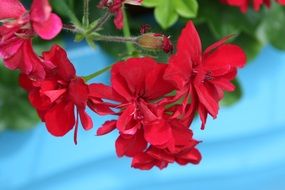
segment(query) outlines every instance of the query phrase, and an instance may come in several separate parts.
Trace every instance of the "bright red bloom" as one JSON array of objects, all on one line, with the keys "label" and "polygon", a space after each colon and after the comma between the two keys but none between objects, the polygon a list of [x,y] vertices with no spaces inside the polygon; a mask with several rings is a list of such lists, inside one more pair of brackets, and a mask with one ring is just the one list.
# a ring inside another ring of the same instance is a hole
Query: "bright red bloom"
[{"label": "bright red bloom", "polygon": [[165,74],[165,79],[171,80],[177,86],[179,96],[185,95],[183,106],[185,108],[191,98],[191,104],[186,115],[190,117],[189,121],[193,120],[194,113],[197,109],[202,121],[202,129],[205,125],[208,112],[212,117],[216,118],[219,110],[219,101],[223,98],[224,90],[228,91],[232,91],[236,88],[230,81],[234,79],[237,73],[237,68],[243,67],[246,62],[246,56],[242,49],[235,45],[231,44],[225,44],[225,42],[229,37],[222,39],[209,47],[202,53],[201,41],[193,23],[189,22],[180,35],[177,46],[177,53],[170,58],[168,67]]},{"label": "bright red bloom", "polygon": [[[255,11],[259,11],[260,7],[264,4],[268,7],[272,6],[271,5],[271,0],[220,0],[221,2],[231,6],[239,7],[242,12],[245,13],[248,9],[248,8],[251,3]],[[282,5],[285,5],[285,0],[276,0],[276,2]]]},{"label": "bright red bloom", "polygon": [[74,140],[77,144],[78,116],[79,114],[84,130],[90,130],[93,125],[91,119],[85,111],[89,95],[89,89],[82,78],[76,76],[75,68],[68,59],[65,50],[58,46],[53,46],[51,50],[48,52],[43,53],[43,59],[54,64],[53,68],[46,69],[46,75],[45,79],[38,81],[31,80],[27,75],[21,75],[20,80],[21,86],[27,90],[29,94],[29,99],[31,103],[36,109],[43,122],[45,122],[48,130],[53,136],[63,136],[68,132],[75,127]]},{"label": "bright red bloom", "polygon": [[[119,157],[124,156],[135,157],[133,167],[144,169],[149,169],[155,165],[161,168],[156,162],[164,162],[166,158],[162,156],[158,157],[152,157],[151,153],[153,149],[163,152],[168,157],[173,159],[167,163],[177,162],[181,159],[185,158],[187,163],[198,163],[200,157],[194,161],[182,156],[191,150],[192,151],[198,142],[192,139],[192,131],[181,121],[172,117],[165,113],[169,111],[165,109],[166,95],[170,92],[174,90],[172,85],[163,79],[163,76],[167,65],[163,64],[159,64],[155,61],[149,58],[133,58],[115,64],[112,69],[112,78],[111,76],[112,88],[101,84],[96,84],[90,85],[90,96],[99,99],[111,100],[113,102],[104,102],[114,109],[119,109],[118,113],[111,113],[119,116],[118,120],[108,121],[97,131],[97,135],[103,135],[108,133],[117,128],[121,134],[116,141],[116,152]],[[137,166],[141,164],[137,159],[140,159],[140,155],[144,155],[147,154],[153,160],[151,167]]]},{"label": "bright red bloom", "polygon": [[113,13],[115,16],[114,23],[117,29],[122,29],[123,27],[123,23],[124,23],[123,19],[124,19],[122,8],[123,4],[141,5],[141,4],[143,0],[101,0],[98,5],[99,8],[103,8],[105,7],[109,9],[109,12]]},{"label": "bright red bloom", "polygon": [[62,25],[61,19],[56,15],[51,12],[51,7],[49,4],[48,0],[34,0],[31,7],[31,11],[29,13],[19,1],[20,0],[0,0],[0,20],[3,24],[0,28],[0,58],[4,58],[4,63],[10,70],[19,69],[25,74],[30,74],[36,78],[44,78],[45,73],[44,70],[43,61],[35,53],[32,48],[31,38],[36,34],[42,38],[48,40],[53,38],[61,31]]}]

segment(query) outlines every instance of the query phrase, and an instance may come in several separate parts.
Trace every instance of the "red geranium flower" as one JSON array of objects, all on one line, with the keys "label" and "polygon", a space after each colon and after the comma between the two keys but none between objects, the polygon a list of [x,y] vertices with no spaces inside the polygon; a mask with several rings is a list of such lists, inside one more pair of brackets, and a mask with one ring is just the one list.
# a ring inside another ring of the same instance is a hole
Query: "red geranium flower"
[{"label": "red geranium flower", "polygon": [[[120,111],[112,113],[119,116],[118,120],[107,121],[102,127],[97,130],[97,135],[103,135],[108,133],[117,128],[120,134],[116,141],[116,152],[119,157],[124,156],[134,157],[133,167],[143,169],[149,169],[155,165],[163,169],[162,164],[166,167],[165,160],[169,163],[176,162],[181,163],[198,163],[200,159],[199,155],[195,157],[192,152],[198,155],[197,150],[194,148],[198,142],[192,139],[192,133],[188,126],[184,124],[182,120],[176,119],[164,105],[169,102],[165,95],[174,90],[172,85],[163,79],[163,76],[167,65],[157,63],[153,60],[149,58],[133,58],[115,64],[112,69],[112,78],[111,76],[112,88],[101,84],[96,84],[90,85],[90,97],[109,100],[113,101],[102,103]],[[141,158],[148,157],[153,161],[146,167]],[[156,156],[150,153],[157,151],[164,154]],[[171,157],[171,160],[166,158]]]},{"label": "red geranium flower", "polygon": [[21,86],[27,90],[29,94],[29,99],[31,103],[36,109],[43,122],[45,122],[48,130],[53,136],[63,136],[68,132],[75,127],[74,140],[77,144],[78,116],[79,115],[84,129],[87,130],[91,129],[93,125],[91,119],[85,111],[89,95],[89,89],[82,78],[76,76],[75,69],[68,59],[65,50],[58,46],[53,46],[51,50],[48,52],[43,53],[43,59],[52,63],[55,67],[46,69],[46,75],[45,79],[38,81],[31,80],[27,75],[21,75],[20,80]]},{"label": "red geranium flower", "polygon": [[105,7],[109,9],[109,12],[113,13],[115,16],[114,23],[117,29],[122,29],[123,27],[123,23],[124,23],[123,19],[124,19],[122,8],[123,4],[141,5],[141,4],[143,0],[101,0],[98,5],[99,8],[103,8]]},{"label": "red geranium flower", "polygon": [[237,68],[243,67],[246,62],[246,56],[242,49],[235,45],[231,44],[224,44],[228,37],[217,42],[209,47],[202,53],[201,41],[193,23],[189,22],[180,35],[177,46],[177,53],[170,58],[168,67],[165,74],[165,78],[173,82],[179,90],[177,94],[184,95],[185,99],[182,106],[185,107],[191,99],[191,104],[187,114],[186,115],[191,116],[190,121],[193,119],[194,113],[197,109],[202,121],[202,129],[205,125],[208,112],[212,117],[216,118],[219,107],[219,101],[222,99],[224,90],[228,91],[232,91],[236,88],[230,81],[234,79],[237,72]]},{"label": "red geranium flower", "polygon": [[[271,5],[271,0],[219,0],[223,3],[227,4],[231,6],[239,7],[242,12],[245,13],[247,10],[250,4],[252,4],[255,11],[259,11],[260,7],[264,4],[268,7],[272,6]],[[285,0],[276,0],[276,2],[282,5],[285,5]]]},{"label": "red geranium flower", "polygon": [[36,34],[42,38],[48,40],[53,38],[61,31],[62,25],[61,19],[56,15],[51,12],[51,7],[49,4],[48,0],[34,0],[31,7],[31,11],[28,12],[20,2],[19,0],[0,0],[0,20],[3,24],[0,27],[0,57],[4,59],[4,63],[10,70],[19,69],[25,74],[30,74],[34,77],[39,78],[44,78],[45,73],[44,70],[43,62],[35,53],[32,48],[31,38]]}]

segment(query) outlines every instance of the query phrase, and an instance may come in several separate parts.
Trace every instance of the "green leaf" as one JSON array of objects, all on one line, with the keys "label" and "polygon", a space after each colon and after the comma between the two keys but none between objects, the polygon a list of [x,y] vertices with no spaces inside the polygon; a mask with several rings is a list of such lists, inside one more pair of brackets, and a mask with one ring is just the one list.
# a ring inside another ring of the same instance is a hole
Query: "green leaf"
[{"label": "green leaf", "polygon": [[148,7],[154,7],[164,2],[166,0],[144,0],[143,2],[143,6]]},{"label": "green leaf", "polygon": [[157,1],[151,0],[145,0],[143,4],[146,7],[153,7],[155,8],[154,12],[156,20],[163,29],[166,29],[174,25],[178,20],[179,16],[181,16],[185,18],[195,18],[197,15],[198,9],[198,5],[197,0],[155,0]]},{"label": "green leaf", "polygon": [[183,17],[188,18],[192,18],[196,17],[198,10],[198,4],[196,0],[175,0],[177,1],[173,1],[174,5],[175,8],[178,14]]},{"label": "green leaf", "polygon": [[224,106],[231,106],[235,104],[237,102],[242,98],[242,91],[241,86],[238,80],[236,78],[233,82],[233,83],[236,87],[235,91],[233,92],[225,92],[224,97],[225,98],[221,101],[221,105]]},{"label": "green leaf", "polygon": [[86,41],[91,48],[96,49],[96,45],[92,37],[86,37]]},{"label": "green leaf", "polygon": [[74,42],[80,42],[85,39],[85,36],[80,33],[78,33],[75,35]]},{"label": "green leaf", "polygon": [[168,28],[177,22],[178,18],[178,15],[175,10],[173,6],[172,5],[172,0],[165,0],[165,2],[161,4],[158,5],[155,10],[155,17],[157,21],[161,26],[163,29],[167,29]]}]

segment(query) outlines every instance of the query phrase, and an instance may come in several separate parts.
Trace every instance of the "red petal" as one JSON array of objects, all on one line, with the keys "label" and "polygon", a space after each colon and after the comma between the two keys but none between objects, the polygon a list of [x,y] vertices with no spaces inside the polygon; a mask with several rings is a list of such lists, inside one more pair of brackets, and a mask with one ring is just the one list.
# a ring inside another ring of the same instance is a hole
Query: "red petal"
[{"label": "red petal", "polygon": [[190,55],[186,55],[182,53],[179,53],[170,57],[168,66],[165,72],[164,77],[165,79],[170,81],[175,85],[177,89],[182,89],[187,85],[190,80],[191,75],[192,71],[192,60],[190,59]]},{"label": "red petal", "polygon": [[[134,115],[135,108],[133,104],[129,105],[126,109],[122,111],[122,113],[119,117],[117,123],[117,127],[120,132],[125,133],[126,130],[130,130],[128,129],[127,128],[127,127],[133,118],[133,113]],[[135,129],[132,134],[134,134],[135,133],[137,129]]]},{"label": "red petal", "polygon": [[77,77],[70,82],[68,91],[68,95],[70,99],[76,106],[83,107],[85,108],[86,107],[89,94],[89,90],[88,86],[87,86],[82,78]]},{"label": "red petal", "polygon": [[221,46],[214,51],[212,53],[205,57],[204,63],[207,68],[207,69],[212,70],[218,69],[227,65],[228,65],[232,67],[242,67],[245,65],[246,61],[246,56],[243,50],[239,47],[235,45],[230,44],[226,44]]},{"label": "red petal", "polygon": [[150,170],[155,164],[155,159],[152,158],[152,157],[145,153],[142,153],[135,155],[132,160],[132,164],[131,164],[133,168],[135,168],[143,170]]},{"label": "red petal", "polygon": [[26,12],[26,10],[19,0],[1,0],[0,3],[0,19],[14,18],[16,19],[20,17],[20,16]]},{"label": "red petal", "polygon": [[89,130],[93,128],[93,123],[92,118],[88,115],[84,109],[79,108],[79,114],[82,125],[85,130]]},{"label": "red petal", "polygon": [[121,135],[120,135],[116,141],[115,146],[116,144],[116,152],[119,157],[126,156],[132,157],[141,152],[147,147],[147,143],[144,138],[142,132],[137,132],[135,135],[131,136],[128,135],[127,138]]},{"label": "red petal", "polygon": [[202,52],[201,41],[198,33],[192,21],[189,21],[184,29],[183,29],[181,34],[178,40],[177,48],[178,54],[181,53],[183,53],[184,57],[188,62],[190,64],[192,59],[193,62],[199,63],[201,60]]},{"label": "red petal", "polygon": [[44,118],[46,125],[47,128],[50,133],[55,136],[63,136],[73,128],[75,124],[74,107],[75,106],[71,103],[67,103],[63,102],[61,103],[56,105],[51,109],[47,112]]},{"label": "red petal", "polygon": [[121,98],[113,92],[113,91],[112,87],[102,84],[96,84],[94,83],[89,85],[89,96],[92,97],[105,99],[117,101],[122,101],[122,98]]},{"label": "red petal", "polygon": [[31,13],[30,11],[31,19],[32,21],[41,22],[48,20],[50,16],[52,9],[48,1],[49,0],[33,0],[33,2],[31,8]]},{"label": "red petal", "polygon": [[206,49],[203,54],[205,55],[203,56],[206,56],[217,48],[224,44],[226,41],[233,37],[234,37],[234,35],[231,35],[227,36],[218,41],[211,45],[207,48]]},{"label": "red petal", "polygon": [[46,40],[50,40],[57,36],[60,32],[62,28],[63,25],[61,19],[57,15],[52,13],[48,19],[44,21],[38,22],[33,22],[32,26],[35,31],[41,38]]},{"label": "red petal", "polygon": [[212,83],[219,87],[220,88],[227,91],[234,91],[235,89],[235,87],[229,80],[225,79],[224,79],[220,78],[222,79],[216,79],[210,82]]},{"label": "red petal", "polygon": [[207,118],[208,113],[204,106],[201,104],[198,106],[198,113],[200,117],[202,123],[201,125],[201,129],[204,130],[205,128],[205,126]]},{"label": "red petal", "polygon": [[68,81],[75,77],[76,72],[74,67],[67,57],[67,55],[64,49],[57,45],[54,45],[51,49],[50,51],[46,52],[43,53],[44,60],[51,61],[57,68],[57,72],[60,77],[66,81]]},{"label": "red petal", "polygon": [[21,49],[23,42],[24,44],[24,40],[16,37],[10,39],[0,43],[0,57],[4,59],[6,59],[16,54],[19,50],[20,47]]},{"label": "red petal", "polygon": [[198,95],[200,101],[205,107],[214,118],[217,116],[219,108],[218,101],[219,100],[215,100],[212,96],[212,93],[208,91],[210,90],[212,90],[205,87],[204,84],[199,85],[195,86],[195,89]]},{"label": "red petal", "polygon": [[189,163],[195,164],[199,164],[200,160],[201,162],[202,157],[199,151],[195,148],[194,148],[189,151],[185,153],[180,154],[176,159],[176,162],[180,164],[181,165],[185,165]]},{"label": "red petal", "polygon": [[101,136],[109,133],[115,129],[116,127],[116,122],[118,121],[114,120],[110,120],[112,121],[106,121],[97,131],[97,136]]},{"label": "red petal", "polygon": [[152,124],[144,125],[144,134],[145,138],[150,144],[155,146],[158,145],[164,145],[168,142],[170,141],[170,140],[173,136],[171,128],[167,122],[163,121],[158,121],[160,122],[155,122]]},{"label": "red petal", "polygon": [[114,23],[117,29],[121,30],[123,27],[124,23],[122,22],[124,22],[123,18],[124,20],[123,15],[123,13],[120,9],[116,14],[115,16]]}]

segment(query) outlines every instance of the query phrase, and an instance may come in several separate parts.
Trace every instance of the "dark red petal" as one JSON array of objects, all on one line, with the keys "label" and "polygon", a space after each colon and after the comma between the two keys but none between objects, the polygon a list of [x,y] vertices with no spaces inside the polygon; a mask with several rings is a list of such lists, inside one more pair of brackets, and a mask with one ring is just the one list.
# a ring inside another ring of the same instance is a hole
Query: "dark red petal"
[{"label": "dark red petal", "polygon": [[89,130],[93,128],[93,122],[91,117],[86,113],[85,109],[79,108],[78,110],[80,118],[82,125],[85,130]]},{"label": "dark red petal", "polygon": [[191,150],[181,154],[180,155],[176,157],[176,162],[181,165],[185,165],[189,163],[195,164],[199,164],[200,160],[201,162],[202,157],[200,152],[195,148],[191,149]]},{"label": "dark red petal", "polygon": [[54,102],[63,95],[66,91],[66,89],[61,89],[57,90],[48,90],[41,93],[50,99],[50,102]]},{"label": "dark red petal", "polygon": [[[157,64],[156,62],[155,66],[147,72],[146,78],[145,81],[145,91],[144,96],[148,99],[150,100],[160,98],[167,94],[168,93],[175,90],[172,84],[164,79],[163,76],[167,67],[167,65],[165,64]],[[144,64],[147,64],[147,61],[144,61]]]},{"label": "dark red petal", "polygon": [[[20,38],[15,37],[0,43],[0,56],[2,59],[6,59],[16,54],[22,46],[24,40]],[[14,63],[14,65],[17,65],[17,63]]]},{"label": "dark red petal", "polygon": [[44,60],[50,61],[56,66],[57,70],[56,69],[58,76],[60,76],[63,80],[68,81],[75,77],[76,72],[74,67],[67,57],[67,54],[64,49],[57,45],[54,45],[51,49],[50,51],[46,52],[43,53]]},{"label": "dark red petal", "polygon": [[198,113],[200,117],[202,123],[201,125],[201,129],[204,130],[205,128],[205,126],[207,118],[208,113],[205,107],[201,104],[199,104],[198,109]]},{"label": "dark red petal", "polygon": [[138,153],[140,154],[135,155],[132,160],[132,164],[131,164],[133,168],[144,170],[149,170],[155,166],[155,159],[154,159],[149,155],[145,153]]},{"label": "dark red petal", "polygon": [[29,92],[30,91],[33,89],[34,89],[33,82],[27,75],[21,74],[19,76],[19,83],[22,88]]},{"label": "dark red petal", "polygon": [[43,39],[48,40],[50,40],[57,36],[60,32],[62,28],[63,25],[61,19],[57,15],[52,13],[48,19],[44,21],[38,22],[33,22],[32,26],[33,26],[34,31]]},{"label": "dark red petal", "polygon": [[113,91],[112,87],[102,84],[96,84],[94,83],[89,85],[89,96],[92,97],[103,99],[105,99],[117,101],[122,101],[122,98],[120,97],[114,92]]},{"label": "dark red petal", "polygon": [[44,118],[46,125],[47,128],[50,133],[55,136],[63,136],[73,128],[75,124],[74,107],[74,105],[75,104],[62,102],[56,105],[51,109],[47,112]]},{"label": "dark red petal", "polygon": [[227,36],[218,41],[211,45],[207,48],[206,49],[203,54],[205,56],[206,56],[216,49],[217,48],[224,44],[227,41],[231,38],[235,36],[234,35],[231,35]]},{"label": "dark red petal", "polygon": [[195,86],[195,89],[198,95],[200,101],[205,107],[211,115],[215,118],[217,116],[219,108],[218,101],[219,100],[215,100],[212,96],[212,92],[211,89],[205,87],[204,84],[199,85]]},{"label": "dark red petal", "polygon": [[86,85],[83,79],[78,77],[70,81],[68,95],[71,101],[77,106],[85,108],[86,107],[89,94],[89,90],[88,85]]},{"label": "dark red petal", "polygon": [[109,133],[115,129],[116,127],[116,122],[118,121],[114,120],[110,120],[112,121],[106,121],[97,131],[97,136],[101,136]]},{"label": "dark red petal", "polygon": [[[135,106],[132,104],[130,105],[129,105],[126,109],[122,111],[122,113],[119,117],[117,123],[117,127],[120,132],[125,133],[127,129],[128,131],[127,127],[133,118],[133,115],[135,110]],[[137,129],[135,129],[132,134],[134,134],[135,133]]]},{"label": "dark red petal", "polygon": [[50,16],[52,9],[50,5],[48,0],[33,0],[31,7],[31,9],[30,16],[32,21],[41,22],[48,20]]},{"label": "dark red petal", "polygon": [[26,10],[19,0],[1,0],[0,3],[0,19],[14,18],[16,19],[20,17],[20,16],[26,12]]},{"label": "dark red petal", "polygon": [[147,141],[152,145],[163,145],[170,141],[173,136],[172,132],[171,127],[167,122],[163,121],[158,121],[160,122],[153,122],[153,124],[149,124],[144,126],[144,136]]},{"label": "dark red petal", "polygon": [[147,153],[154,158],[156,158],[156,159],[161,161],[165,161],[169,163],[173,163],[175,160],[174,156],[170,154],[169,154],[163,150],[156,148],[152,146],[147,150]]},{"label": "dark red petal", "polygon": [[278,3],[282,5],[285,5],[285,0],[277,0]]},{"label": "dark red petal", "polygon": [[136,134],[132,136],[128,136],[127,138],[121,135],[120,135],[116,141],[115,146],[116,144],[116,152],[119,157],[126,156],[132,157],[139,153],[141,153],[147,147],[147,143],[144,138],[142,132],[137,132]]},{"label": "dark red petal", "polygon": [[242,67],[245,65],[246,61],[246,56],[243,50],[239,47],[235,45],[230,44],[226,44],[221,46],[214,51],[205,58],[204,63],[208,70],[213,70],[218,69],[227,65],[231,66],[232,67]]},{"label": "dark red petal", "polygon": [[123,27],[124,23],[122,22],[124,22],[123,18],[124,20],[123,13],[120,9],[119,12],[118,10],[115,16],[114,22],[114,26],[115,25],[117,29],[121,30]]},{"label": "dark red petal", "polygon": [[177,89],[183,89],[187,85],[190,80],[190,79],[192,72],[192,60],[190,59],[189,58],[190,55],[186,55],[182,53],[180,53],[170,57],[168,66],[166,70],[164,75],[164,79],[168,80],[174,84]]},{"label": "dark red petal", "polygon": [[184,59],[188,61],[189,65],[191,62],[191,60],[197,63],[199,63],[201,60],[202,52],[201,41],[198,33],[192,21],[189,21],[184,29],[183,29],[181,34],[178,40],[177,48],[178,54],[183,53],[184,57],[185,55]]},{"label": "dark red petal", "polygon": [[[149,58],[132,58],[125,61],[116,63],[113,67],[112,70],[112,85],[115,90],[121,95],[125,97],[129,94],[128,93],[123,91],[128,91],[133,95],[142,91],[145,89],[145,79],[147,74],[155,67],[157,63],[153,60]],[[120,81],[120,85],[124,85],[122,89],[118,84]],[[116,82],[118,83],[113,83]]]},{"label": "dark red petal", "polygon": [[235,87],[229,80],[221,78],[222,79],[216,79],[210,82],[212,83],[219,87],[220,88],[227,91],[234,91],[235,89]]}]

